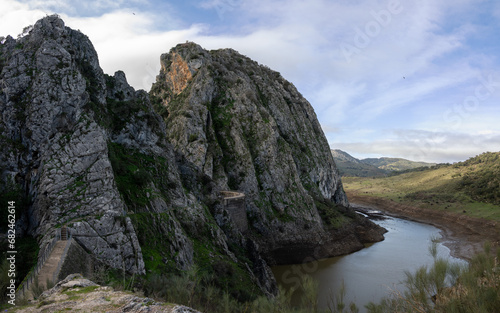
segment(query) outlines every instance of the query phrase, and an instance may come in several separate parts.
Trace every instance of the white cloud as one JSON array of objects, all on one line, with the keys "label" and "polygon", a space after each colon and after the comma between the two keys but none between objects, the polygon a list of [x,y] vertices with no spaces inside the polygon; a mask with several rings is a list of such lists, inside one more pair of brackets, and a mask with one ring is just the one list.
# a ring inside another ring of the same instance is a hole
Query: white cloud
[{"label": "white cloud", "polygon": [[27,26],[32,25],[38,20],[47,14],[42,10],[37,9],[33,10],[27,5],[14,0],[3,0],[0,4],[0,35],[5,36],[10,35],[15,38],[19,34],[22,32],[23,28]]},{"label": "white cloud", "polygon": [[71,16],[79,16],[100,15],[104,12],[112,10],[118,10],[127,7],[127,8],[138,7],[141,5],[147,4],[148,0],[88,0],[84,1],[78,0],[29,0],[25,2],[31,7],[29,8],[52,11],[61,14],[65,14]]},{"label": "white cloud", "polygon": [[[97,0],[88,2],[66,1],[27,1],[31,6],[12,0],[3,0],[0,4],[0,32],[17,35],[22,29],[45,15],[50,8],[60,8],[67,11],[62,16],[68,26],[80,30],[90,37],[99,55],[101,65],[108,75],[123,69],[134,88],[149,89],[159,71],[159,57],[172,47],[187,40],[196,42],[209,49],[230,47],[282,73],[285,78],[293,82],[315,108],[327,135],[344,136],[348,139],[353,134],[345,131],[351,127],[370,129],[364,133],[358,130],[350,142],[375,142],[371,145],[363,144],[351,146],[360,151],[365,148],[372,153],[377,149],[389,153],[410,153],[412,147],[397,137],[383,137],[381,129],[396,128],[395,124],[405,124],[409,128],[450,134],[439,144],[458,155],[459,150],[450,138],[463,142],[460,138],[451,136],[451,131],[461,131],[461,128],[451,129],[444,122],[443,115],[456,103],[460,103],[474,92],[477,82],[477,76],[489,69],[498,67],[497,56],[478,52],[466,41],[479,33],[481,28],[473,23],[475,15],[485,9],[472,0],[448,1],[400,1],[400,11],[389,16],[385,15],[392,0],[374,2],[366,0],[347,2],[323,0],[276,0],[263,2],[258,0],[209,0],[200,2],[198,6],[225,14],[226,31],[216,33],[212,26],[185,22],[178,19],[175,9],[159,12],[145,11],[147,0],[126,1]],[[477,134],[492,129],[496,131],[496,122],[490,119],[481,126],[477,118],[466,118],[461,122],[470,134]],[[490,113],[500,97],[495,92],[488,101],[483,101],[475,116],[499,116]],[[357,48],[349,63],[341,48],[344,42]],[[423,108],[419,121],[409,115],[415,108]],[[68,4],[74,4],[92,17],[78,17],[76,9]],[[356,46],[360,31],[369,39],[365,44]],[[391,120],[386,117],[408,110]],[[431,154],[437,158],[446,154],[444,147],[442,153]],[[457,20],[464,22],[458,25]]]},{"label": "white cloud", "polygon": [[462,161],[487,151],[500,151],[500,132],[495,132],[484,134],[476,133],[472,134],[468,133],[452,132],[435,132],[416,130],[395,130],[390,134],[386,134],[384,138],[380,138],[376,140],[364,142],[331,142],[331,147],[345,151],[356,155],[361,158],[376,156],[400,157],[415,161],[438,162],[451,162]]}]

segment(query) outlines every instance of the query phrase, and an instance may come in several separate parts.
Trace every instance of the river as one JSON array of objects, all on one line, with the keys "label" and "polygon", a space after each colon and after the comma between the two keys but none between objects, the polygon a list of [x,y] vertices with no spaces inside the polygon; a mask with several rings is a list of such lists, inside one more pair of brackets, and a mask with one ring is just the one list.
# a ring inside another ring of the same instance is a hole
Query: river
[{"label": "river", "polygon": [[[413,272],[423,265],[432,265],[433,259],[429,252],[432,238],[441,238],[440,230],[433,226],[393,217],[387,217],[387,219],[373,221],[388,230],[384,241],[369,245],[364,249],[348,255],[297,265],[276,266],[272,269],[278,283],[286,289],[297,286],[299,275],[304,274],[311,275],[319,284],[318,302],[322,308],[327,308],[327,302],[331,295],[337,295],[344,280],[346,293],[346,301],[355,303],[362,312],[367,312],[363,305],[373,302],[377,303],[383,298],[395,290],[403,290],[402,282],[405,278],[405,271]],[[449,249],[442,244],[438,244],[438,256],[450,259],[457,262],[465,263],[465,261],[451,257]]]}]

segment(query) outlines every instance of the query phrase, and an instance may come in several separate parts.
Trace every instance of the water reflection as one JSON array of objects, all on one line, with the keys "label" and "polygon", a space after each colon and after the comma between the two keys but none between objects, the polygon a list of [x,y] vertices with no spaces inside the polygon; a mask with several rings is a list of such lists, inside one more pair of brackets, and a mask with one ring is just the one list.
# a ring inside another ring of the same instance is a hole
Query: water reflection
[{"label": "water reflection", "polygon": [[[432,238],[441,238],[440,230],[433,226],[396,218],[390,218],[383,220],[379,220],[375,222],[386,228],[385,241],[373,244],[358,252],[345,256],[327,259],[305,264],[273,267],[273,272],[279,284],[288,289],[296,286],[299,281],[299,275],[304,274],[311,275],[319,284],[319,303],[322,308],[326,308],[328,299],[332,294],[337,294],[341,287],[342,281],[345,281],[346,295],[346,301],[355,303],[360,308],[360,312],[365,312],[364,305],[370,302],[378,302],[392,291],[402,289],[402,282],[405,278],[405,271],[413,272],[423,265],[428,265],[432,264],[433,259],[429,252]],[[437,256],[464,263],[464,261],[451,257],[449,249],[439,243]]]}]

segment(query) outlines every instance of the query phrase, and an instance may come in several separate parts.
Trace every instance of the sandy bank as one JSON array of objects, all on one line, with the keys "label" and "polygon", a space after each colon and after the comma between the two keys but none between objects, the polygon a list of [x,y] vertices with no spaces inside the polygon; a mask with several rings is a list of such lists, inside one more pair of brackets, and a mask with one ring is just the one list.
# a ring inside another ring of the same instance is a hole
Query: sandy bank
[{"label": "sandy bank", "polygon": [[492,243],[495,248],[500,246],[500,223],[493,221],[475,218],[450,212],[420,208],[395,202],[387,199],[380,198],[364,195],[360,195],[352,192],[346,191],[349,200],[352,204],[356,204],[382,211],[392,216],[410,219],[416,221],[433,225],[442,230],[442,243],[451,250],[451,254],[455,257],[468,260],[476,253],[482,251],[483,244],[488,241]]}]

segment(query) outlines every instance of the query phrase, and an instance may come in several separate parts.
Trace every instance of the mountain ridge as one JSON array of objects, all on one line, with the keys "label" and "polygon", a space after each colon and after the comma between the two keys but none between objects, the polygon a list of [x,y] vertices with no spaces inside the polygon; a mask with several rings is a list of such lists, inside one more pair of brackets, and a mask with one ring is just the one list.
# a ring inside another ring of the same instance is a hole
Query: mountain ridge
[{"label": "mountain ridge", "polygon": [[378,158],[368,158],[360,160],[364,163],[376,166],[378,168],[390,171],[397,171],[395,172],[409,170],[421,167],[431,167],[437,165],[437,163],[432,163],[416,161],[413,161],[402,158],[384,157]]},{"label": "mountain ridge", "polygon": [[353,157],[346,152],[338,149],[332,149],[332,154],[342,176],[367,177],[379,177],[394,173],[417,169],[418,168],[431,167],[437,165],[437,163],[419,162],[407,160],[408,159],[387,157],[358,159]]},{"label": "mountain ridge", "polygon": [[[196,266],[202,271],[215,274],[210,283],[221,288],[230,288],[232,297],[242,301],[253,299],[258,293],[270,296],[277,293],[277,285],[268,265],[298,262],[352,252],[364,248],[364,243],[382,240],[383,229],[354,213],[349,204],[326,140],[312,107],[293,86],[277,73],[230,49],[207,51],[194,43],[180,44],[160,57],[161,71],[150,93],[135,90],[128,84],[124,73],[119,71],[112,76],[105,74],[100,67],[97,54],[87,36],[66,26],[58,16],[47,16],[37,22],[25,36],[15,39],[9,36],[0,46],[0,147],[1,196],[14,194],[16,202],[25,203],[16,220],[17,235],[35,237],[42,251],[64,225],[76,241],[102,265],[132,274],[146,275],[181,272]],[[248,220],[248,231],[239,229],[220,197],[220,192],[229,189],[245,192],[245,210]]]}]

